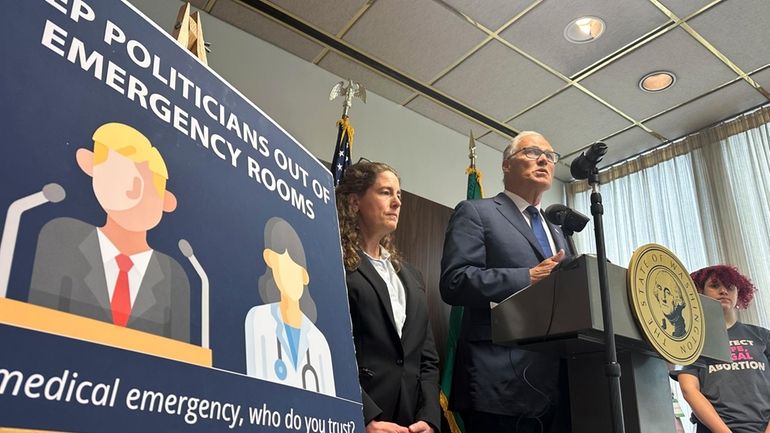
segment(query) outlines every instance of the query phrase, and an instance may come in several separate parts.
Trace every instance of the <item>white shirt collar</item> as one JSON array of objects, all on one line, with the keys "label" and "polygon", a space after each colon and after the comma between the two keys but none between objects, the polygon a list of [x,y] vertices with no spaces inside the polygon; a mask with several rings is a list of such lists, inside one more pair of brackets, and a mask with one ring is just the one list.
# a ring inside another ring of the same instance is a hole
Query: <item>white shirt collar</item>
[{"label": "white shirt collar", "polygon": [[[115,258],[121,253],[104,233],[98,228],[96,228],[102,261],[104,268],[106,284],[108,291],[109,299],[112,300],[115,285],[118,277],[119,271]],[[147,269],[153,250],[151,249],[146,251],[130,255],[129,257],[133,263],[133,267],[128,271],[129,281],[129,288],[132,308],[139,291],[140,286]]]},{"label": "white shirt collar", "polygon": [[406,319],[406,294],[403,284],[390,261],[391,254],[385,248],[380,245],[380,258],[376,259],[365,253],[364,253],[372,265],[380,276],[387,287],[394,321],[398,335],[402,336],[403,327]]},{"label": "white shirt collar", "polygon": [[379,258],[375,258],[371,256],[367,253],[365,251],[361,250],[369,259],[379,261],[389,261],[391,256],[390,252],[385,248],[381,245],[379,245],[380,251],[380,256]]},{"label": "white shirt collar", "polygon": [[538,212],[540,212],[541,208],[539,204],[537,205],[533,205],[523,198],[516,194],[508,190],[504,190],[504,192],[514,203],[522,214],[529,206],[533,206],[538,209]]}]

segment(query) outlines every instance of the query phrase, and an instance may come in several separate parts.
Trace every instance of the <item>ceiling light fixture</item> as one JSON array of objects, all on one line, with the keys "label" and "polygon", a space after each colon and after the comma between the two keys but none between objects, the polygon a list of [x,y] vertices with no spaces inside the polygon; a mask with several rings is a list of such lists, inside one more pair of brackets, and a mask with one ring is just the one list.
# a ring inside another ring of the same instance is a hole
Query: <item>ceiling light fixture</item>
[{"label": "ceiling light fixture", "polygon": [[605,29],[605,24],[603,20],[597,17],[591,16],[586,16],[575,19],[566,26],[564,30],[564,37],[570,42],[578,44],[591,42],[599,38],[603,33]]},{"label": "ceiling light fixture", "polygon": [[643,91],[655,93],[668,89],[675,83],[676,77],[672,72],[666,71],[655,71],[644,76],[639,82],[639,86]]}]

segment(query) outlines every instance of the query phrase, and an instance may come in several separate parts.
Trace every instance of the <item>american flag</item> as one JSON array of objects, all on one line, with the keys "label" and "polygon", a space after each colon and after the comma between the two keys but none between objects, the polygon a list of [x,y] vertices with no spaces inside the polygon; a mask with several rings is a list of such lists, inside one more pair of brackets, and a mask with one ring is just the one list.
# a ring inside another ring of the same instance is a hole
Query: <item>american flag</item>
[{"label": "american flag", "polygon": [[338,133],[331,165],[330,170],[334,178],[334,186],[336,187],[342,179],[346,168],[351,164],[351,150],[354,134],[354,130],[350,124],[347,116],[343,116],[337,123],[338,127]]}]

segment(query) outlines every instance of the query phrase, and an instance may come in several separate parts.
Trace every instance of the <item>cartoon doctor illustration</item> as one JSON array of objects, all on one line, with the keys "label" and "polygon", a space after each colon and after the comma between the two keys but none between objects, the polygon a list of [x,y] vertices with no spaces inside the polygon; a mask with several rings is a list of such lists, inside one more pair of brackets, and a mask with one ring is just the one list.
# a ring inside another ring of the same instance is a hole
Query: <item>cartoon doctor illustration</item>
[{"label": "cartoon doctor illustration", "polygon": [[264,234],[265,247],[263,253],[263,258],[267,266],[266,272],[259,279],[259,292],[264,304],[251,308],[245,319],[245,338],[247,374],[253,377],[329,395],[336,396],[330,348],[324,336],[314,323],[316,316],[315,304],[306,289],[310,279],[307,269],[305,253],[299,236],[286,220],[274,216],[266,224]]}]

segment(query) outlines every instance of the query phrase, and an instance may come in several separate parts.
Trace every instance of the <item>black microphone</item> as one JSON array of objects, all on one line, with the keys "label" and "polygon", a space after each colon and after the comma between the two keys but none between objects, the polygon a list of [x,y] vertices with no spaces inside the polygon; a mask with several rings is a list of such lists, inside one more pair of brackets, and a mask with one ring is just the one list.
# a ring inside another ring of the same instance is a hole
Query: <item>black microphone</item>
[{"label": "black microphone", "polygon": [[589,217],[562,204],[554,204],[545,209],[545,215],[546,219],[553,224],[561,227],[566,235],[571,236],[573,233],[582,231],[589,221]]},{"label": "black microphone", "polygon": [[602,142],[595,142],[590,146],[588,150],[584,152],[571,163],[570,167],[571,175],[576,179],[587,179],[592,171],[601,160],[606,153],[608,148],[606,144]]}]

